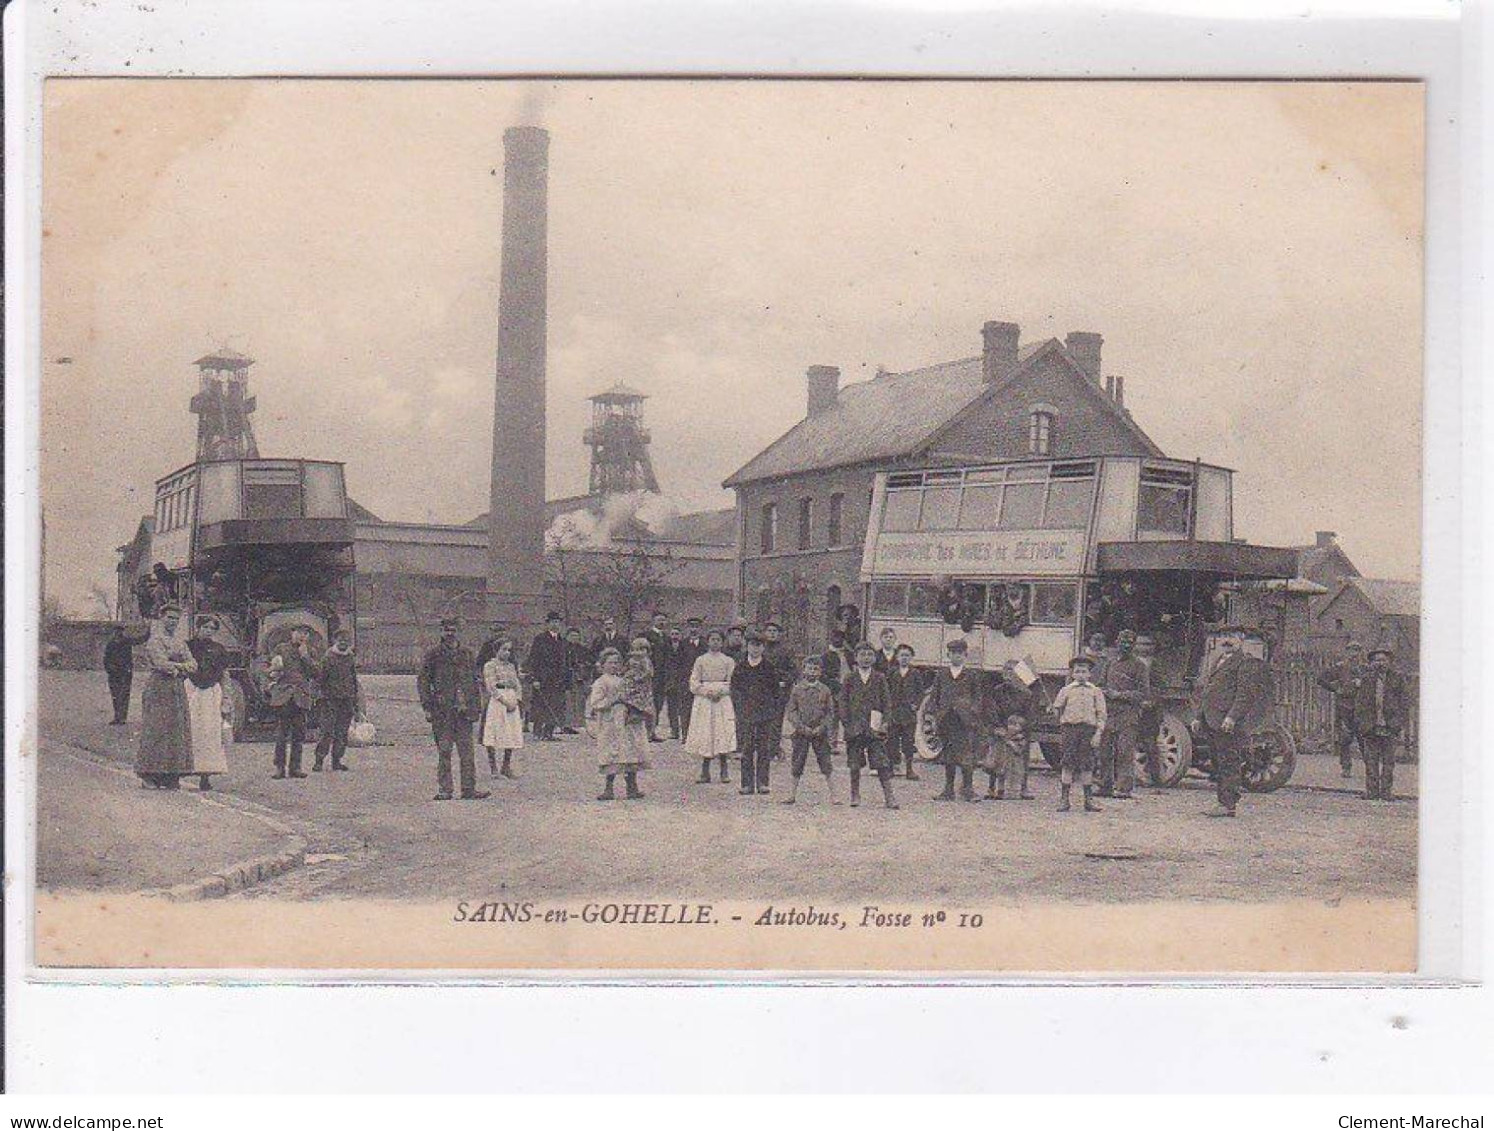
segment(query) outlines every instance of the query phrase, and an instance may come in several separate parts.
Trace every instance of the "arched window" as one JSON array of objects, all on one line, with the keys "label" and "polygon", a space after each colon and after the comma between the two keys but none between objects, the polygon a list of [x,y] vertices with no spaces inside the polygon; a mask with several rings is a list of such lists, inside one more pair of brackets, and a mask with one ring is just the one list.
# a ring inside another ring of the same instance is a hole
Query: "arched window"
[{"label": "arched window", "polygon": [[1029,451],[1031,455],[1045,456],[1050,454],[1052,437],[1057,411],[1052,405],[1040,404],[1031,407],[1029,414]]}]

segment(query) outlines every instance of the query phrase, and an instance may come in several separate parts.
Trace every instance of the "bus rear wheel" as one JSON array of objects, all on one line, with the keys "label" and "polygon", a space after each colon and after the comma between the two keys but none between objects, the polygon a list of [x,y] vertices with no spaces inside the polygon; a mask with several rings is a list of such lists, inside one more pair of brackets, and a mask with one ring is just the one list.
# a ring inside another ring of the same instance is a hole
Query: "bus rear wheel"
[{"label": "bus rear wheel", "polygon": [[1186,723],[1178,714],[1168,711],[1163,714],[1156,738],[1156,772],[1154,773],[1145,749],[1137,752],[1137,775],[1139,780],[1148,780],[1155,787],[1163,788],[1177,785],[1186,775],[1192,763],[1193,751],[1192,736]]}]

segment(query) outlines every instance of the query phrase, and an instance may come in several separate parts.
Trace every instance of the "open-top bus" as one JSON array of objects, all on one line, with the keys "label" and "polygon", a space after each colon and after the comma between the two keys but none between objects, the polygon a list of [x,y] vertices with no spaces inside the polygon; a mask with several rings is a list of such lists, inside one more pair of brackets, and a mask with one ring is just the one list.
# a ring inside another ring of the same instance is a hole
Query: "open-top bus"
[{"label": "open-top bus", "polygon": [[225,689],[236,740],[261,736],[272,719],[264,695],[270,654],[298,625],[308,628],[314,648],[324,649],[339,627],[354,632],[353,524],[349,516],[342,463],[325,461],[245,458],[198,461],[157,481],[151,551],[157,577],[167,581],[171,595],[192,615],[211,611],[225,623],[220,639],[234,657]]},{"label": "open-top bus", "polygon": [[[1281,590],[1296,573],[1295,552],[1234,540],[1231,470],[1196,462],[1107,455],[1083,460],[1032,459],[980,465],[889,471],[877,475],[861,571],[868,639],[890,626],[924,666],[940,664],[949,639],[963,637],[972,667],[1020,673],[1044,704],[1066,677],[1069,662],[1097,632],[1111,644],[1122,627],[1137,631],[1150,658],[1157,725],[1138,760],[1156,784],[1175,784],[1193,766],[1208,769],[1208,751],[1190,730],[1201,682],[1215,655],[1214,629],[1233,616],[1250,621],[1262,602],[1240,599],[1269,585]],[[1291,775],[1296,749],[1289,731],[1273,723],[1252,738],[1245,762],[1248,788],[1275,789]],[[1051,763],[1056,757],[1056,725],[1046,710],[1037,717],[1034,737]],[[1246,649],[1266,658],[1271,627],[1257,619]],[[927,751],[932,738],[921,722],[918,741]]]}]

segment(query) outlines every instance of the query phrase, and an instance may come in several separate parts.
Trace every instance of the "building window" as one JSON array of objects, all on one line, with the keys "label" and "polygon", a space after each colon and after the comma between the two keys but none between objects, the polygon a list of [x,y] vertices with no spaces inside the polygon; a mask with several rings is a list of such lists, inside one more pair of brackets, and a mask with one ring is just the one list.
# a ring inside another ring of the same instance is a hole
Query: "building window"
[{"label": "building window", "polygon": [[802,550],[809,550],[812,541],[813,499],[805,497],[799,501],[798,514],[798,530],[797,549]]},{"label": "building window", "polygon": [[1189,534],[1193,476],[1191,470],[1143,466],[1141,474],[1138,501],[1138,528],[1140,532],[1178,537],[1185,537]]},{"label": "building window", "polygon": [[777,503],[766,503],[762,505],[761,518],[761,553],[769,554],[774,552],[777,544]]},{"label": "building window", "polygon": [[835,547],[842,545],[843,529],[844,493],[836,493],[831,496],[829,503],[828,526],[828,546]]},{"label": "building window", "polygon": [[1035,409],[1030,413],[1029,450],[1031,455],[1045,456],[1049,454],[1054,420],[1054,414],[1045,407]]}]

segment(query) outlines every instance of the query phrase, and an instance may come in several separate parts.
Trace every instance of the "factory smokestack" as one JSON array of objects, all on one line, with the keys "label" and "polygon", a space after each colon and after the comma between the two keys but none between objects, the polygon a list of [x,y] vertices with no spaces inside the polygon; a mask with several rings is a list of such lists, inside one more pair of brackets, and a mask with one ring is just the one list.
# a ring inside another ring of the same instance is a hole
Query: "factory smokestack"
[{"label": "factory smokestack", "polygon": [[504,130],[505,164],[501,271],[486,589],[489,616],[514,628],[536,625],[543,615],[545,508],[548,131],[522,125]]}]

